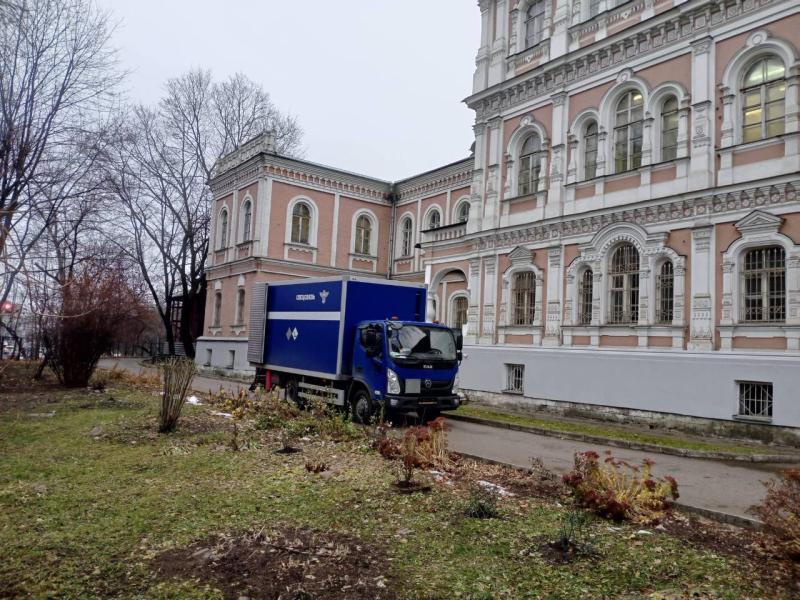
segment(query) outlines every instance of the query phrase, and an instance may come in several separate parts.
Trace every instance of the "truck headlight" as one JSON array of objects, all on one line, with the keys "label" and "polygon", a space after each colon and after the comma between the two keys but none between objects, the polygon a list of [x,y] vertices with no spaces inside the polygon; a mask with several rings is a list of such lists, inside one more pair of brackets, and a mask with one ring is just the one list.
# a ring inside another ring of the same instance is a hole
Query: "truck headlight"
[{"label": "truck headlight", "polygon": [[400,394],[401,390],[400,381],[396,373],[392,369],[387,369],[387,394]]}]

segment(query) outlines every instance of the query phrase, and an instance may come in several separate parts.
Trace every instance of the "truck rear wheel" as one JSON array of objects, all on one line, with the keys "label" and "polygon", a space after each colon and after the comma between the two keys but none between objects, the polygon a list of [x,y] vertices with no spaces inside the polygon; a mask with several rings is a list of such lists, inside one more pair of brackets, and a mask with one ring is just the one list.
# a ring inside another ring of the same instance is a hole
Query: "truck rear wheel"
[{"label": "truck rear wheel", "polygon": [[353,422],[358,423],[365,424],[369,423],[374,412],[374,406],[371,398],[368,392],[364,388],[359,388],[352,395],[350,402],[351,415]]}]

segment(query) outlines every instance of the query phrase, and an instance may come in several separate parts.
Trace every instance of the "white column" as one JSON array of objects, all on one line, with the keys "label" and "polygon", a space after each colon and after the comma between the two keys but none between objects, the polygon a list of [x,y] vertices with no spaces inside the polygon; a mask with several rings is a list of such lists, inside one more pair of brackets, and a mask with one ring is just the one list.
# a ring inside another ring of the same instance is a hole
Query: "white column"
[{"label": "white column", "polygon": [[567,170],[566,161],[567,127],[567,102],[568,96],[565,91],[552,95],[553,104],[552,125],[551,123],[552,135],[551,143],[552,147],[552,158],[550,167],[548,192],[545,216],[550,217],[563,215],[563,191],[564,177]]},{"label": "white column", "polygon": [[712,188],[715,180],[715,154],[714,141],[715,129],[714,106],[714,83],[715,79],[714,62],[714,42],[711,36],[692,42],[692,83],[691,96],[693,101],[692,110],[692,133],[691,142],[692,148],[690,161],[689,190]]},{"label": "white column", "polygon": [[486,132],[487,128],[485,124],[476,124],[473,128],[475,135],[475,163],[471,187],[470,202],[470,210],[469,219],[467,225],[467,233],[475,233],[483,230],[483,209],[484,187],[484,173],[486,169],[486,141],[487,137]]},{"label": "white column", "polygon": [[546,346],[556,346],[561,344],[562,303],[561,299],[563,286],[562,254],[563,250],[561,246],[548,248],[548,268],[546,276],[547,296],[547,307],[545,329],[545,334],[542,344]]},{"label": "white column", "polygon": [[481,44],[476,57],[476,69],[473,79],[473,92],[476,93],[485,89],[488,87],[488,72],[490,53],[490,20],[489,9],[491,4],[490,0],[479,0],[478,4],[481,12]]},{"label": "white column", "polygon": [[269,229],[271,210],[271,202],[273,181],[271,177],[263,177],[259,179],[258,185],[255,216],[256,221],[255,226],[254,254],[258,256],[267,257],[269,252]]},{"label": "white column", "polygon": [[332,226],[331,245],[331,256],[330,265],[336,267],[338,242],[339,222],[340,193],[336,192],[334,199],[333,222]]},{"label": "white column", "polygon": [[486,176],[484,211],[484,228],[497,228],[500,224],[500,170],[503,153],[502,142],[502,120],[499,116],[490,120],[488,130],[488,164],[485,172]]},{"label": "white column", "polygon": [[495,311],[497,291],[496,278],[496,269],[497,257],[493,256],[484,259],[483,306],[483,313],[481,337],[481,343],[490,344],[494,344],[495,322]]},{"label": "white column", "polygon": [[714,254],[711,249],[714,242],[714,230],[712,225],[702,225],[692,230],[691,269],[691,312],[689,350],[701,350],[708,351],[713,350],[714,328],[714,321],[713,288],[715,279],[714,274]]},{"label": "white column", "polygon": [[481,266],[480,259],[471,259],[470,261],[468,289],[470,298],[469,303],[467,325],[467,339],[469,343],[478,344],[479,332],[480,296],[481,274]]},{"label": "white column", "polygon": [[557,0],[555,12],[553,19],[553,31],[550,42],[550,61],[567,53],[568,47],[568,30],[570,19],[570,0]]}]

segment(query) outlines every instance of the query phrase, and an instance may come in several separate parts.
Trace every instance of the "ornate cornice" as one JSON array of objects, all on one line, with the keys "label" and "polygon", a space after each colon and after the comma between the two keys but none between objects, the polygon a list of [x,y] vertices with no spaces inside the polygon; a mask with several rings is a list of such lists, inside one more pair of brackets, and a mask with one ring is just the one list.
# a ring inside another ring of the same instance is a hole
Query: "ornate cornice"
[{"label": "ornate cornice", "polygon": [[[611,36],[600,43],[570,53],[471,96],[465,100],[468,106],[476,111],[476,120],[480,122],[531,101],[541,99],[568,84],[579,82],[591,76],[617,70],[633,58],[644,56],[668,47],[684,46],[710,27],[746,18],[767,7],[787,0],[704,0],[688,8],[684,5],[672,9]],[[570,33],[597,26],[596,22],[592,21],[571,28]],[[620,14],[631,8],[626,6],[619,9]],[[702,40],[694,47],[695,51],[702,47]]]},{"label": "ornate cornice", "polygon": [[438,194],[457,187],[469,187],[472,182],[474,166],[474,158],[471,157],[444,167],[394,184],[396,202],[401,203]]},{"label": "ornate cornice", "polygon": [[714,216],[771,206],[778,206],[799,200],[800,180],[722,193],[710,194],[693,197],[689,194],[679,198],[648,201],[637,206],[621,207],[600,213],[558,217],[538,223],[476,233],[462,238],[439,243],[433,242],[424,246],[444,247],[453,244],[472,244],[473,251],[513,248],[523,244],[542,242],[560,243],[568,239],[593,235],[610,225],[617,223],[632,223],[646,228],[653,226],[701,219],[706,220]]}]

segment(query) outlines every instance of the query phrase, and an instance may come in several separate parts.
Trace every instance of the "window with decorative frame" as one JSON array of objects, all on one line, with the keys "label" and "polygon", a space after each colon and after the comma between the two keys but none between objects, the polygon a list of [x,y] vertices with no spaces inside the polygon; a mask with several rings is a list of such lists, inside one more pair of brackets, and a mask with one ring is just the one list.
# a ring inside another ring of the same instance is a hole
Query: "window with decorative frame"
[{"label": "window with decorative frame", "polygon": [[542,41],[544,36],[545,10],[545,0],[536,0],[527,8],[525,24],[526,48],[530,48]]},{"label": "window with decorative frame", "polygon": [[743,258],[741,272],[741,321],[745,323],[784,323],[786,319],[786,268],[785,249],[780,246],[770,246],[757,248],[746,251]]},{"label": "window with decorative frame", "polygon": [[639,316],[639,253],[631,243],[622,243],[612,254],[609,266],[609,306],[608,323],[613,324],[637,324]]},{"label": "window with decorative frame", "polygon": [[581,325],[590,325],[592,320],[593,300],[593,279],[594,277],[592,269],[585,269],[581,274],[578,291],[578,323]]},{"label": "window with decorative frame", "polygon": [[217,291],[214,296],[214,302],[212,316],[212,327],[220,327],[221,323],[222,297],[222,292]]},{"label": "window with decorative frame", "polygon": [[541,148],[541,142],[538,135],[534,134],[526,139],[520,152],[518,178],[518,196],[524,196],[538,192],[541,184],[541,177],[542,161],[545,153]]},{"label": "window with decorative frame", "polygon": [[589,0],[588,5],[588,13],[589,19],[599,14],[600,10],[600,6],[603,0]]},{"label": "window with decorative frame", "polygon": [[356,221],[355,234],[355,239],[354,252],[358,254],[367,255],[371,255],[371,244],[372,224],[368,216],[362,214]]},{"label": "window with decorative frame", "polygon": [[643,95],[637,90],[632,90],[625,93],[617,102],[615,116],[614,139],[615,172],[619,173],[641,167],[643,136]]},{"label": "window with decorative frame", "polygon": [[674,316],[674,267],[672,261],[666,261],[661,264],[656,281],[656,323],[663,325],[668,325],[672,324]]},{"label": "window with decorative frame", "polygon": [[661,160],[664,161],[674,160],[677,156],[679,121],[679,105],[676,96],[670,96],[663,102],[661,110]]},{"label": "window with decorative frame", "polygon": [[243,224],[242,229],[242,242],[247,242],[252,240],[252,204],[248,199],[244,204],[242,213],[243,215],[242,220]]},{"label": "window with decorative frame", "polygon": [[413,224],[410,217],[404,217],[401,223],[401,243],[400,252],[402,257],[407,257],[411,255],[412,251],[413,229]]},{"label": "window with decorative frame", "polygon": [[588,180],[596,177],[597,169],[598,141],[598,126],[596,121],[591,121],[586,125],[584,136],[584,178]]},{"label": "window with decorative frame", "polygon": [[436,209],[432,209],[428,216],[428,229],[435,229],[441,227],[441,213]]},{"label": "window with decorative frame", "polygon": [[457,221],[460,223],[467,223],[469,219],[470,203],[467,201],[462,201],[457,208]]},{"label": "window with decorative frame", "polygon": [[220,214],[220,225],[219,248],[223,249],[228,247],[228,233],[229,229],[228,218],[228,211],[225,209],[223,209]]},{"label": "window with decorative frame", "polygon": [[741,92],[742,96],[743,126],[742,142],[747,143],[783,134],[785,130],[785,99],[786,91],[785,66],[782,60],[775,56],[768,56],[760,59],[749,67],[745,75]]},{"label": "window with decorative frame", "polygon": [[467,323],[468,317],[468,310],[469,302],[467,297],[462,295],[463,296],[458,296],[453,299],[451,320],[453,328],[461,328]]},{"label": "window with decorative frame", "polygon": [[237,300],[235,318],[235,325],[241,325],[244,323],[245,305],[245,290],[241,288],[237,292]]},{"label": "window with decorative frame", "polygon": [[514,274],[512,288],[512,324],[519,326],[529,326],[533,324],[535,315],[535,302],[536,288],[535,273],[531,271],[522,272]]},{"label": "window with decorative frame", "polygon": [[299,201],[292,209],[291,240],[293,243],[304,244],[309,244],[311,225],[311,209],[308,204]]}]

